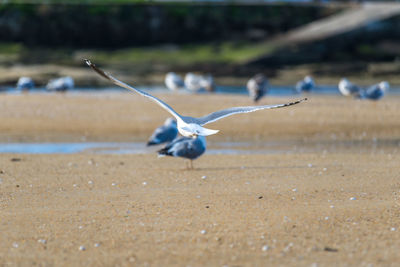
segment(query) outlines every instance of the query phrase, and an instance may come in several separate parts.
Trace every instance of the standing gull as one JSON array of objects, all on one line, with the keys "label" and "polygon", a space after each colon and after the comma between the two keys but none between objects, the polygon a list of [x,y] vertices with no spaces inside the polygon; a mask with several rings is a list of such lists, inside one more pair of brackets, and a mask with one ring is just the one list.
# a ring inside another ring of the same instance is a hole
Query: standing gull
[{"label": "standing gull", "polygon": [[67,76],[65,77],[63,77],[55,79],[50,80],[46,86],[46,89],[50,91],[61,91],[63,92],[67,90],[75,88],[74,87],[74,81],[71,77]]},{"label": "standing gull", "polygon": [[358,86],[352,83],[348,80],[346,78],[342,78],[339,83],[338,86],[339,91],[345,96],[349,96],[360,97],[361,93],[361,88]]},{"label": "standing gull", "polygon": [[267,90],[268,82],[266,78],[263,74],[258,74],[253,77],[247,82],[247,89],[251,98],[255,103],[259,100],[266,94]]},{"label": "standing gull", "polygon": [[311,76],[306,76],[304,79],[298,82],[297,82],[296,86],[296,90],[298,93],[305,92],[309,92],[314,88],[315,84],[315,83]]},{"label": "standing gull", "polygon": [[20,77],[17,83],[17,85],[16,89],[19,90],[23,91],[25,90],[29,90],[34,88],[34,84],[33,80],[29,77]]},{"label": "standing gull", "polygon": [[371,86],[364,91],[361,97],[364,98],[372,100],[378,100],[382,98],[387,90],[389,90],[390,86],[388,82],[384,81],[383,81],[379,83]]},{"label": "standing gull", "polygon": [[193,166],[192,161],[200,156],[205,152],[206,148],[206,140],[204,136],[198,136],[193,138],[187,137],[181,137],[177,138],[172,142],[167,145],[162,149],[158,151],[159,156],[167,156],[180,157],[185,158],[190,160],[190,167],[192,170]]},{"label": "standing gull", "polygon": [[179,90],[179,89],[184,87],[184,83],[181,77],[175,73],[173,72],[168,72],[165,78],[165,84],[167,88],[173,91]]},{"label": "standing gull", "polygon": [[184,82],[185,87],[190,91],[195,92],[199,91],[203,86],[202,83],[202,77],[199,75],[194,74],[189,72],[185,75]]},{"label": "standing gull", "polygon": [[172,118],[168,118],[163,125],[159,127],[154,131],[147,144],[147,146],[162,144],[162,143],[169,142],[173,141],[176,137],[178,133],[177,125],[176,121]]},{"label": "standing gull", "polygon": [[179,114],[171,107],[167,104],[161,100],[145,92],[138,89],[132,87],[118,80],[109,74],[105,72],[98,68],[88,60],[85,60],[88,65],[101,76],[109,80],[115,84],[122,87],[146,97],[155,102],[167,111],[174,116],[177,122],[178,131],[184,136],[189,137],[202,136],[206,136],[215,134],[219,132],[219,130],[215,130],[209,129],[202,127],[202,126],[232,115],[242,113],[247,113],[265,109],[269,109],[280,108],[295,105],[307,99],[304,99],[289,103],[273,105],[254,106],[240,107],[234,107],[214,112],[205,116],[199,118],[195,118],[187,116],[183,116]]},{"label": "standing gull", "polygon": [[210,75],[200,77],[202,78],[200,83],[202,87],[203,88],[208,92],[214,92],[215,90],[215,83],[212,75],[208,74]]}]

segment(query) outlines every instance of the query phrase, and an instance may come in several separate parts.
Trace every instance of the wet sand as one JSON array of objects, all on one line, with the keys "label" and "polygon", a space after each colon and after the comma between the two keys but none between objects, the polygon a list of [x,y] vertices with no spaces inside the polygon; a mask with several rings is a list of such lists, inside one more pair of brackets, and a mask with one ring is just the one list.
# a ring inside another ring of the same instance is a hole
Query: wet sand
[{"label": "wet sand", "polygon": [[[153,154],[137,155],[105,155],[91,154],[49,155],[1,154],[0,257],[2,265],[108,266],[112,265],[163,266],[254,266],[277,265],[305,266],[358,265],[400,265],[400,145],[399,97],[389,98],[377,103],[354,101],[337,97],[311,97],[308,102],[291,108],[261,112],[233,117],[211,124],[209,128],[222,130],[219,134],[208,138],[211,141],[295,142],[297,147],[307,146],[313,148],[305,152],[300,149],[275,154],[227,155],[205,155],[194,162],[195,170],[187,170],[182,159],[160,158]],[[2,142],[10,141],[112,140],[116,141],[145,140],[152,130],[166,118],[164,111],[135,95],[124,94],[92,96],[74,96],[66,95],[0,95],[1,119],[0,129]],[[187,115],[202,115],[223,107],[251,104],[244,96],[210,96],[160,95],[180,112],[187,111]],[[336,142],[350,144],[336,149],[324,149],[324,143],[330,146]],[[265,99],[262,103],[287,102],[286,98]]]}]

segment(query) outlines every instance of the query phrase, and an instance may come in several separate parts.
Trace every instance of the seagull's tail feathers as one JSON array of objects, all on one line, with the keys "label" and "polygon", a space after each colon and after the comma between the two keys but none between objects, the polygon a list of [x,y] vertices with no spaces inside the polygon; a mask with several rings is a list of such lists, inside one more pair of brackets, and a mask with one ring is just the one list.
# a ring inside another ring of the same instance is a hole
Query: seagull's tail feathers
[{"label": "seagull's tail feathers", "polygon": [[201,128],[197,130],[197,135],[206,136],[213,135],[219,132],[219,130],[215,130],[202,127]]},{"label": "seagull's tail feathers", "polygon": [[160,157],[167,156],[173,156],[172,152],[169,151],[169,147],[167,146],[157,151],[158,152],[158,156]]},{"label": "seagull's tail feathers", "polygon": [[207,136],[215,134],[219,132],[219,130],[216,130],[205,128],[199,125],[189,125],[181,128],[185,133],[186,134],[182,133],[184,136],[192,137],[197,136]]}]

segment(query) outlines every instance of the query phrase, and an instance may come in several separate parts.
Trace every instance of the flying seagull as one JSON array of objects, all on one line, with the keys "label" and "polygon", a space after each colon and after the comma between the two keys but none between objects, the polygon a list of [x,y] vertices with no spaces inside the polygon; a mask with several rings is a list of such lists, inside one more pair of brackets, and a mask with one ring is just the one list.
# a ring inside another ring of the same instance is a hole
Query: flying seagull
[{"label": "flying seagull", "polygon": [[192,170],[193,166],[192,161],[200,156],[205,152],[206,148],[206,140],[204,136],[198,136],[193,138],[185,137],[179,137],[175,139],[175,140],[168,144],[162,149],[158,151],[159,156],[167,156],[180,157],[185,158],[190,160],[190,167]]},{"label": "flying seagull", "polygon": [[90,62],[90,60],[85,59],[85,62],[95,71],[100,75],[109,80],[118,86],[122,87],[146,97],[155,102],[167,111],[176,118],[177,122],[178,131],[184,136],[189,137],[202,136],[206,136],[215,134],[219,132],[219,130],[215,130],[209,129],[202,127],[202,126],[216,121],[225,117],[240,113],[247,113],[256,111],[264,109],[271,109],[284,107],[294,105],[306,100],[307,98],[290,103],[273,105],[256,106],[238,107],[234,107],[214,112],[205,116],[199,118],[195,118],[187,116],[183,116],[179,114],[171,107],[167,104],[161,100],[145,92],[138,89],[132,87],[127,84],[118,80],[109,74],[103,71]]},{"label": "flying seagull", "polygon": [[176,120],[172,118],[168,118],[163,125],[159,127],[154,131],[147,144],[147,146],[157,145],[160,144],[173,141],[176,137],[178,133],[177,124],[176,125]]}]

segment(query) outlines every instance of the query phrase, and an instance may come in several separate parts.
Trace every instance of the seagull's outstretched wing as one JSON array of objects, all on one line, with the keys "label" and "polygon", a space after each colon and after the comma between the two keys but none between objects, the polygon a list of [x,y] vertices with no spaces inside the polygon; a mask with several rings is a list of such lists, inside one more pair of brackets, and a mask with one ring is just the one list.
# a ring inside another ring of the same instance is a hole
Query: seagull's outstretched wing
[{"label": "seagull's outstretched wing", "polygon": [[307,98],[305,98],[300,100],[293,102],[283,104],[271,105],[255,106],[239,107],[235,107],[217,111],[208,115],[204,116],[200,118],[196,118],[196,123],[200,124],[202,126],[212,122],[214,122],[225,117],[240,113],[247,113],[265,109],[271,109],[280,108],[297,104],[303,101],[307,100]]},{"label": "seagull's outstretched wing", "polygon": [[159,99],[145,92],[135,88],[121,81],[120,81],[109,74],[98,68],[95,64],[91,63],[91,61],[87,59],[85,59],[86,64],[88,65],[101,76],[109,80],[115,84],[121,87],[125,88],[129,90],[137,93],[145,97],[146,97],[160,105],[160,106],[166,110],[171,114],[177,119],[181,119],[181,116],[172,108],[167,104]]}]

